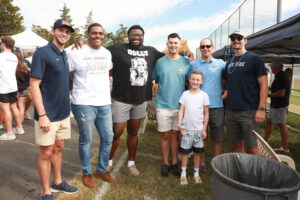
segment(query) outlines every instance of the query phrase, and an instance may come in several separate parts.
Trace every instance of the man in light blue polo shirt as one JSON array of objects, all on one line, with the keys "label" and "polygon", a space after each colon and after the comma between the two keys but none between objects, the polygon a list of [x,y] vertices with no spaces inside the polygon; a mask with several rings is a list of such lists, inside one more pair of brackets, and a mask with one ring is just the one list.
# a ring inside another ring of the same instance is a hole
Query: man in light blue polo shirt
[{"label": "man in light blue polo shirt", "polygon": [[[215,156],[221,153],[221,148],[222,148],[221,144],[223,140],[224,136],[224,118],[223,99],[226,98],[227,91],[224,92],[223,97],[222,94],[221,80],[222,72],[225,67],[225,62],[220,59],[216,59],[212,57],[212,53],[214,49],[212,42],[209,38],[205,38],[201,40],[199,48],[201,53],[201,59],[191,64],[191,70],[189,71],[199,70],[203,73],[204,81],[200,86],[201,90],[202,90],[208,94],[210,103],[209,108],[209,124],[212,141],[213,147],[213,152],[214,156]],[[205,171],[204,159],[205,158],[201,158],[200,168]]]},{"label": "man in light blue polo shirt", "polygon": [[[162,133],[161,144],[163,160],[161,171],[161,177],[168,177],[169,168],[175,177],[180,177],[180,172],[178,166],[178,146],[179,142],[178,121],[178,114],[180,106],[179,101],[182,94],[185,89],[185,81],[188,75],[190,69],[190,65],[188,60],[178,54],[181,44],[181,39],[177,33],[173,33],[168,36],[167,49],[168,47],[168,55],[161,58],[156,62],[155,68],[151,77],[159,84],[156,99],[156,114],[158,125],[158,131]],[[171,146],[172,160],[172,166],[169,166],[169,162],[168,160],[170,148]],[[171,144],[169,143],[171,138]]]}]

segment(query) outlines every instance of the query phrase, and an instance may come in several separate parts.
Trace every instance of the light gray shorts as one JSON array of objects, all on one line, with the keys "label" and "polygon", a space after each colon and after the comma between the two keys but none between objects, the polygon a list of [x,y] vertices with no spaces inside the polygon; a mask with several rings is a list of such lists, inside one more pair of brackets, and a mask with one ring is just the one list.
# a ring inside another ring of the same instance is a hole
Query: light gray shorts
[{"label": "light gray shorts", "polygon": [[156,108],[156,115],[158,127],[158,131],[161,132],[166,132],[172,130],[178,130],[178,116],[179,110],[173,110],[160,108]]},{"label": "light gray shorts", "polygon": [[280,123],[285,124],[286,122],[286,115],[288,107],[287,105],[286,107],[278,108],[270,108],[270,110],[268,114],[268,120],[269,118],[272,122],[273,123]]},{"label": "light gray shorts", "polygon": [[179,149],[180,152],[184,154],[190,153],[193,149],[193,152],[198,153],[203,153],[204,151],[204,144],[201,136],[202,130],[184,130],[181,139]]},{"label": "light gray shorts", "polygon": [[227,132],[229,140],[233,142],[236,142],[244,140],[245,142],[246,147],[254,147],[257,145],[256,140],[254,136],[251,132],[251,130],[255,130],[258,134],[260,132],[260,128],[259,123],[254,122],[254,117],[257,110],[253,110],[239,111],[227,109],[226,112]]},{"label": "light gray shorts", "polygon": [[126,122],[130,119],[141,119],[145,117],[146,115],[146,110],[148,103],[146,100],[144,103],[135,105],[136,104],[129,104],[118,101],[114,99],[112,99],[112,103],[111,106],[113,123],[121,123]]}]

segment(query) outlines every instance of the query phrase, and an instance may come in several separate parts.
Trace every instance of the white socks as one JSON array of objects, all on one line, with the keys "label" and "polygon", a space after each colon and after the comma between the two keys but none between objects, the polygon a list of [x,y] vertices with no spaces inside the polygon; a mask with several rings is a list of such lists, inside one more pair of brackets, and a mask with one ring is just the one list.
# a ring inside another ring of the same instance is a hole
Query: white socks
[{"label": "white socks", "polygon": [[135,165],[135,161],[128,161],[128,167],[130,167],[134,165]]},{"label": "white socks", "polygon": [[199,168],[194,168],[194,177],[199,177]]},{"label": "white socks", "polygon": [[182,167],[181,177],[186,177],[186,167]]},{"label": "white socks", "polygon": [[112,166],[113,162],[113,160],[109,160],[108,165],[111,166]]}]

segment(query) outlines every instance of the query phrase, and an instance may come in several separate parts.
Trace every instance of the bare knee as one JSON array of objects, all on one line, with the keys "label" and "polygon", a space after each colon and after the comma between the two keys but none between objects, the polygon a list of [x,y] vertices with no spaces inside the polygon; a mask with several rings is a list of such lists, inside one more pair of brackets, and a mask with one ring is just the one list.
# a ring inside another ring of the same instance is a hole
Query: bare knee
[{"label": "bare knee", "polygon": [[170,139],[170,135],[169,132],[163,132],[162,135],[162,140],[166,141]]}]

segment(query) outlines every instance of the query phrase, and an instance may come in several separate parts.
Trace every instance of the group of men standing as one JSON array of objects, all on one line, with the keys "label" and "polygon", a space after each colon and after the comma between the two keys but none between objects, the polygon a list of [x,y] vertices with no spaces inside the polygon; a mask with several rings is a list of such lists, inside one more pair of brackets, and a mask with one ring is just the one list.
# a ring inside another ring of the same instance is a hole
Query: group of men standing
[{"label": "group of men standing", "polygon": [[[205,38],[200,43],[201,59],[190,64],[188,60],[178,54],[181,41],[177,33],[169,35],[167,45],[169,53],[167,56],[152,47],[143,45],[144,31],[140,25],[134,25],[128,29],[129,44],[115,44],[105,49],[102,45],[104,38],[104,29],[99,23],[92,23],[87,30],[87,44],[66,54],[64,50],[64,45],[69,39],[74,30],[68,20],[60,19],[55,22],[52,30],[53,40],[36,51],[32,60],[30,86],[35,107],[35,127],[36,141],[40,146],[40,153],[38,161],[38,167],[43,188],[43,200],[53,199],[51,192],[75,193],[79,190],[62,180],[61,172],[64,141],[72,136],[70,132],[69,71],[74,75],[71,107],[78,125],[79,133],[79,154],[83,175],[83,184],[91,189],[97,187],[93,177],[109,182],[118,183],[108,172],[111,168],[113,157],[118,147],[120,138],[126,126],[127,132],[128,160],[128,168],[131,175],[138,176],[140,171],[136,168],[135,162],[138,140],[138,131],[142,120],[146,114],[147,101],[152,100],[152,77],[159,85],[156,102],[158,125],[158,131],[162,133],[161,145],[163,158],[162,175],[166,177],[170,168],[175,176],[180,177],[178,165],[178,144],[179,140],[178,123],[179,98],[185,89],[185,82],[189,74],[196,69],[203,73],[204,81],[200,88],[208,94],[210,103],[209,108],[209,123],[213,145],[214,156],[221,153],[221,145],[224,135],[224,112],[222,100],[227,97],[227,109],[226,113],[228,134],[234,146],[234,151],[242,153],[245,144],[249,153],[258,154],[257,144],[249,131],[253,129],[258,130],[258,124],[265,119],[265,108],[268,91],[267,78],[263,61],[258,55],[246,51],[245,46],[247,42],[246,35],[241,31],[235,31],[230,36],[232,46],[235,52],[235,57],[226,64],[221,60],[212,58],[213,47],[212,40]],[[96,126],[100,139],[98,164],[94,173],[91,168],[90,148],[94,124]],[[222,95],[221,80],[222,74],[227,82],[224,93]],[[172,165],[169,166],[168,158],[170,146],[172,154]],[[205,170],[204,153],[199,166]],[[53,182],[50,188],[51,166],[53,171]],[[110,95],[110,80],[108,76],[112,76],[112,92]]]}]

